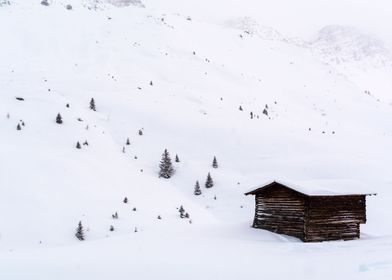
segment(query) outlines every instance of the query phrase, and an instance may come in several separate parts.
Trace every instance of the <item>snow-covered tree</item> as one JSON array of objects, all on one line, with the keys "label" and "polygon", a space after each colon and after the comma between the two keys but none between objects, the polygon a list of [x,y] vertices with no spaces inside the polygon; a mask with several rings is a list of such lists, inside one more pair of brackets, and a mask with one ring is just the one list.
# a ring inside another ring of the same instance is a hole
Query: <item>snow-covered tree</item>
[{"label": "snow-covered tree", "polygon": [[170,156],[166,148],[163,154],[162,153],[162,158],[159,167],[160,167],[159,176],[167,179],[171,178],[174,173],[174,170]]},{"label": "snow-covered tree", "polygon": [[77,236],[75,237],[81,241],[85,240],[84,229],[82,225],[81,221],[80,221],[76,230],[75,236]]},{"label": "snow-covered tree", "polygon": [[17,128],[16,128],[19,132],[21,130],[21,126],[18,122]]},{"label": "snow-covered tree", "polygon": [[202,194],[200,186],[199,181],[196,181],[196,183],[194,189],[194,195],[200,195]]},{"label": "snow-covered tree", "polygon": [[210,174],[211,173],[208,173],[205,185],[206,188],[210,188],[214,186],[214,183],[212,178]]},{"label": "snow-covered tree", "polygon": [[183,214],[185,214],[185,210],[182,205],[181,205],[179,209],[180,217],[183,218],[186,216]]},{"label": "snow-covered tree", "polygon": [[212,166],[214,168],[218,168],[218,163],[215,155],[213,159]]},{"label": "snow-covered tree", "polygon": [[175,162],[178,162],[176,163],[180,162],[180,160],[177,154],[176,154],[175,158]]},{"label": "snow-covered tree", "polygon": [[63,122],[62,117],[60,113],[58,113],[58,115],[56,117],[56,123],[58,124],[62,124]]},{"label": "snow-covered tree", "polygon": [[96,107],[94,98],[91,98],[90,103],[90,109],[94,111],[96,111]]},{"label": "snow-covered tree", "polygon": [[77,142],[76,147],[77,149],[81,149],[81,145],[80,142]]}]

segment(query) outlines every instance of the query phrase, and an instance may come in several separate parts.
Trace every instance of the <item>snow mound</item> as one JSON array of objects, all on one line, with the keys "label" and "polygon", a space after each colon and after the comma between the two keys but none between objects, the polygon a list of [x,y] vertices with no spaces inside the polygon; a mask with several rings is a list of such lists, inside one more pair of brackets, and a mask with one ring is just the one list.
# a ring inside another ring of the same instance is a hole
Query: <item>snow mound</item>
[{"label": "snow mound", "polygon": [[87,8],[95,10],[100,10],[105,9],[111,6],[120,7],[128,7],[130,6],[145,7],[141,0],[85,0],[84,4]]},{"label": "snow mound", "polygon": [[141,0],[106,0],[106,2],[113,5],[117,7],[127,7],[132,5],[142,7],[144,8],[145,6],[142,2]]},{"label": "snow mound", "polygon": [[241,18],[237,18],[226,21],[226,26],[232,28],[238,29],[248,34],[257,36],[264,40],[273,40],[282,41],[287,39],[279,32],[273,28],[268,26],[265,26],[260,24],[255,20],[249,17],[239,17]]},{"label": "snow mound", "polygon": [[381,67],[391,65],[392,59],[391,53],[390,51],[381,40],[366,34],[355,28],[351,27],[335,25],[329,25],[321,29],[318,33],[316,39],[309,43],[310,47],[330,63],[338,65],[350,63],[359,64],[364,64],[375,67]]}]

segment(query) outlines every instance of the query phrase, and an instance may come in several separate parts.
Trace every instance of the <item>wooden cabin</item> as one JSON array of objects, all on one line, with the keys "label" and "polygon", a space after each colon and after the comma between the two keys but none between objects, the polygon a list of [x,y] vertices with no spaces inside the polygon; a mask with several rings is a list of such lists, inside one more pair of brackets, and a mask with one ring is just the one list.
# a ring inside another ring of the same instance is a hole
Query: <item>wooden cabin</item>
[{"label": "wooden cabin", "polygon": [[333,240],[350,240],[360,238],[360,224],[366,223],[366,196],[371,195],[370,193],[346,193],[340,194],[329,191],[322,191],[316,190],[317,186],[313,186],[308,189],[287,184],[274,181],[246,193],[245,195],[255,195],[256,206],[253,227],[267,230],[296,237],[305,242],[315,242]]}]

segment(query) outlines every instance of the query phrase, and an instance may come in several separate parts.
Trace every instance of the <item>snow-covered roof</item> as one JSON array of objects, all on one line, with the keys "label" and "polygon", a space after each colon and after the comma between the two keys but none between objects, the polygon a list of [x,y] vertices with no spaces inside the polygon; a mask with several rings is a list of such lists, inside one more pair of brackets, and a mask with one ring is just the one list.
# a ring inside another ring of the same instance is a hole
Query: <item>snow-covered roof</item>
[{"label": "snow-covered roof", "polygon": [[290,183],[278,180],[270,181],[263,184],[258,187],[253,189],[245,194],[247,195],[251,194],[255,194],[261,190],[272,185],[276,183],[296,191],[303,194],[310,196],[326,196],[349,195],[377,195],[368,189],[361,183],[357,181],[351,180],[329,180],[318,180],[296,181]]}]

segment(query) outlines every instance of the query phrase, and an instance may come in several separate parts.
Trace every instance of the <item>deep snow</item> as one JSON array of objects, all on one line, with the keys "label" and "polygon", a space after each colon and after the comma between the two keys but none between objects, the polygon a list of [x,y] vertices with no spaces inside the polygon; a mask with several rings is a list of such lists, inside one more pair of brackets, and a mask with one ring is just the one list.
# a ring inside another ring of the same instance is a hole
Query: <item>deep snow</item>
[{"label": "deep snow", "polygon": [[[118,8],[106,1],[54,1],[47,8],[38,1],[11,0],[9,5],[0,5],[0,99],[0,279],[7,279],[157,279],[230,279],[262,277],[272,279],[338,279],[344,276],[349,279],[385,279],[392,271],[392,223],[388,217],[392,195],[390,174],[392,129],[392,94],[389,38],[368,13],[361,18],[362,11],[379,12],[379,21],[388,20],[382,9],[363,1],[353,6],[349,13],[329,15],[333,7],[351,5],[354,1],[323,2],[310,4],[304,0],[297,2],[295,10],[303,19],[293,21],[289,1],[278,1],[273,4],[263,1],[148,1]],[[242,194],[270,179],[300,182],[331,180],[358,182],[379,195],[368,198],[368,223],[361,226],[362,238],[356,241],[304,244],[295,239],[251,228],[254,205],[253,199]],[[168,180],[158,178],[158,164],[164,148],[180,157],[175,176]],[[196,179],[203,184],[209,171],[216,185],[198,197],[192,195]],[[87,230],[85,243],[78,241],[73,235],[80,219]],[[181,204],[190,213],[191,219],[180,219],[177,209]],[[90,98],[96,99],[97,113],[88,109]],[[64,124],[55,124],[56,113],[61,113]],[[79,150],[75,149],[76,141],[90,143]],[[214,170],[211,166],[214,155],[218,160],[220,167]],[[21,119],[25,124],[20,132],[15,129]],[[114,221],[110,216],[117,211],[120,219]],[[65,8],[67,3],[72,3],[72,11]],[[262,113],[267,104],[268,117]],[[131,145],[124,145],[129,136]],[[128,205],[121,202],[128,196]]]}]

